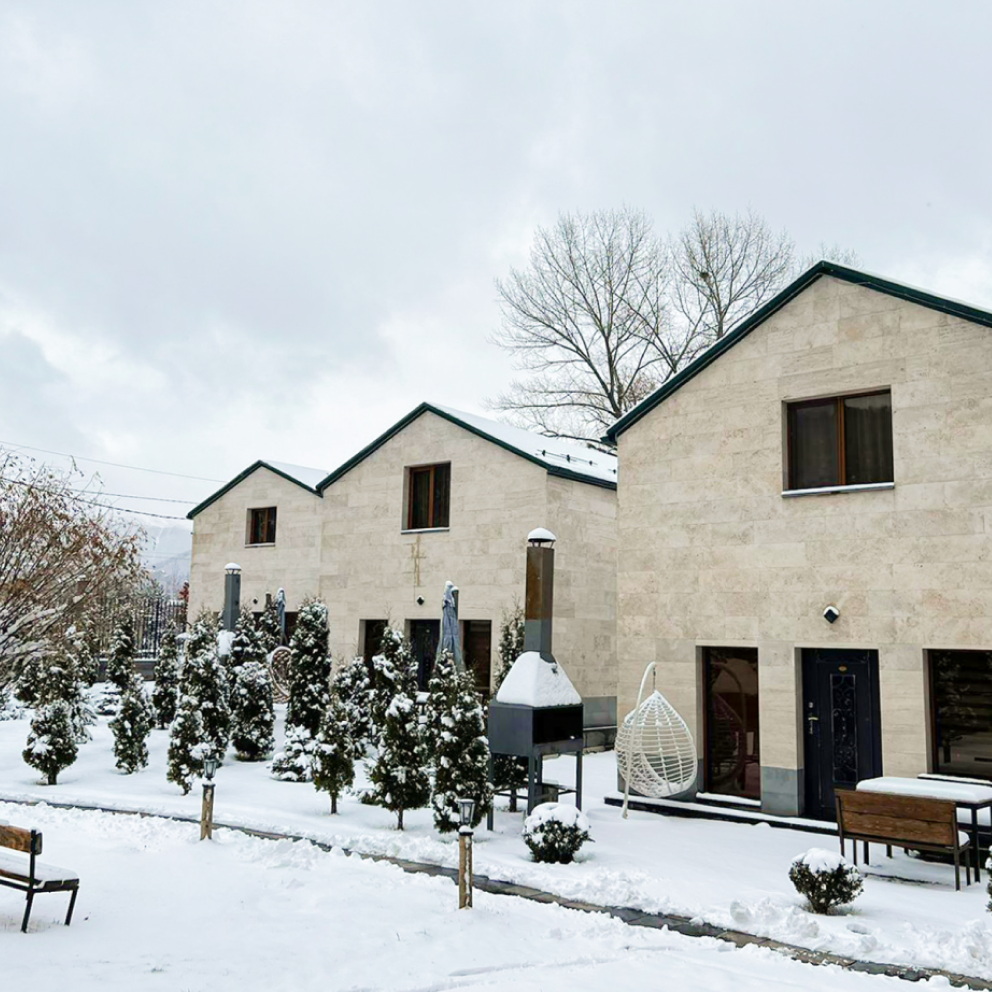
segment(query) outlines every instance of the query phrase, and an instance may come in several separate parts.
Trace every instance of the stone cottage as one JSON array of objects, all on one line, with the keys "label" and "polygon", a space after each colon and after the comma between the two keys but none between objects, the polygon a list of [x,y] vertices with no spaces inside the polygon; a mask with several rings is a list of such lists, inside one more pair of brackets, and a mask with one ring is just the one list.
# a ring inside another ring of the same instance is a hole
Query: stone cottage
[{"label": "stone cottage", "polygon": [[988,778],[992,773],[992,314],[849,268],[821,261],[618,422],[611,430],[623,469],[618,494],[618,693],[621,715],[632,709],[644,667],[658,662],[658,686],[687,720],[700,753],[699,790],[714,800],[756,806],[773,813],[832,818],[834,788],[877,774],[912,775],[928,771]]},{"label": "stone cottage", "polygon": [[234,561],[242,567],[242,601],[258,611],[279,588],[285,588],[290,624],[303,597],[318,594],[329,608],[331,648],[336,661],[373,653],[386,620],[405,629],[417,655],[422,683],[428,677],[439,634],[441,598],[447,579],[459,586],[459,611],[465,655],[481,688],[488,689],[496,673],[500,621],[523,598],[526,536],[535,526],[549,527],[558,537],[554,612],[555,652],[585,700],[587,725],[612,726],[616,719],[615,597],[616,593],[616,460],[612,455],[534,434],[476,416],[423,403],[334,472],[326,473],[268,462],[257,462],[189,513],[194,522],[190,610],[222,607],[225,564]]}]

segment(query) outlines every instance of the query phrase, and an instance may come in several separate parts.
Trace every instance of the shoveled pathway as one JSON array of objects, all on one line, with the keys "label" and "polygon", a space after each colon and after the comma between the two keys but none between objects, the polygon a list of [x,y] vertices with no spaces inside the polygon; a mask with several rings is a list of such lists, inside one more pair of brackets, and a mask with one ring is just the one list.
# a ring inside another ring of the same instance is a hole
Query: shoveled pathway
[{"label": "shoveled pathway", "polygon": [[[992,982],[943,970],[864,961],[828,952],[817,951],[740,931],[723,929],[689,917],[649,913],[629,907],[608,907],[565,898],[541,890],[477,874],[473,877],[475,888],[493,894],[513,896],[587,912],[609,915],[629,925],[671,930],[692,937],[710,937],[742,947],[749,945],[763,947],[797,961],[815,965],[833,965],[851,971],[888,976],[916,983],[934,976],[944,976],[952,986],[977,990],[992,990]],[[0,793],[0,802],[30,806],[44,804],[52,807],[148,817],[198,824],[200,819],[189,815],[152,813],[147,811],[104,807],[97,805],[7,798]],[[347,855],[392,864],[407,872],[447,877],[457,881],[457,869],[341,848]],[[297,834],[266,831],[215,821],[214,828],[234,830],[253,837],[274,840],[306,841],[324,851],[329,851],[335,846]]]}]

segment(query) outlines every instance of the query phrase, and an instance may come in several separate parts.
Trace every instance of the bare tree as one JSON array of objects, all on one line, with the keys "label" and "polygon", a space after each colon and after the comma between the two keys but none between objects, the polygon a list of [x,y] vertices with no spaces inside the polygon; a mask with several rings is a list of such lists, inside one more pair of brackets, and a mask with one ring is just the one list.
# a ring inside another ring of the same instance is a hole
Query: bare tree
[{"label": "bare tree", "polygon": [[512,269],[507,279],[496,282],[502,313],[501,327],[492,340],[515,355],[517,369],[529,373],[490,405],[515,419],[548,435],[597,441],[605,429],[680,366],[689,343],[672,336],[666,297],[667,267],[665,251],[644,212],[627,209],[561,216],[552,228],[538,228],[527,269]]},{"label": "bare tree", "polygon": [[[526,374],[489,405],[524,426],[548,435],[596,442],[611,424],[772,297],[813,260],[798,258],[794,243],[785,232],[775,233],[754,211],[733,215],[695,211],[692,220],[681,232],[663,241],[656,237],[644,212],[626,209],[560,216],[554,228],[538,228],[527,269],[511,269],[508,279],[496,281],[503,321],[491,340],[514,355],[517,369]],[[853,253],[820,245],[824,255],[851,265],[858,260]]]},{"label": "bare tree", "polygon": [[83,490],[74,487],[74,476],[0,452],[0,689],[11,682],[26,667],[49,649],[49,640],[69,623],[84,619],[101,595],[135,585],[143,575],[139,559],[141,532],[124,524]]},{"label": "bare tree", "polygon": [[762,218],[752,211],[731,216],[715,211],[705,215],[696,209],[690,223],[670,242],[673,270],[671,289],[672,304],[698,351],[719,339],[739,321],[756,310],[779,291],[794,273],[795,244],[785,232],[775,233]]}]

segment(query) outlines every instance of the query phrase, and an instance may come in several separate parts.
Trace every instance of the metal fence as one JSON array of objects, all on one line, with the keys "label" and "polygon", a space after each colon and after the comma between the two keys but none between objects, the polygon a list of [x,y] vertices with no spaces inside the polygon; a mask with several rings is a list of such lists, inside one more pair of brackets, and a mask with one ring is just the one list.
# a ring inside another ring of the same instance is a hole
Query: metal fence
[{"label": "metal fence", "polygon": [[137,662],[153,661],[158,658],[163,636],[170,623],[175,623],[177,632],[185,632],[187,620],[187,604],[183,599],[154,596],[138,596],[128,600],[105,600],[98,609],[95,624],[95,639],[100,658],[105,659],[109,653],[116,625],[123,614],[129,614],[133,620]]}]

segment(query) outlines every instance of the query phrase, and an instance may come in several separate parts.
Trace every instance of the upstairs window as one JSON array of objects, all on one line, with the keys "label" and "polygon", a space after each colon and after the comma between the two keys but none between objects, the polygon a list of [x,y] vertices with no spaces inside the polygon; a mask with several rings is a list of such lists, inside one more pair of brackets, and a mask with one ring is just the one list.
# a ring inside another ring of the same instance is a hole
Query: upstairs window
[{"label": "upstairs window", "polygon": [[267,507],[248,510],[248,520],[246,545],[274,544],[276,539],[276,507]]},{"label": "upstairs window", "polygon": [[407,511],[406,527],[411,530],[445,528],[449,527],[450,489],[450,463],[434,465],[409,469],[409,497]]},{"label": "upstairs window", "polygon": [[795,490],[894,482],[891,405],[891,393],[886,390],[867,394],[814,400],[788,404],[788,489]]}]

